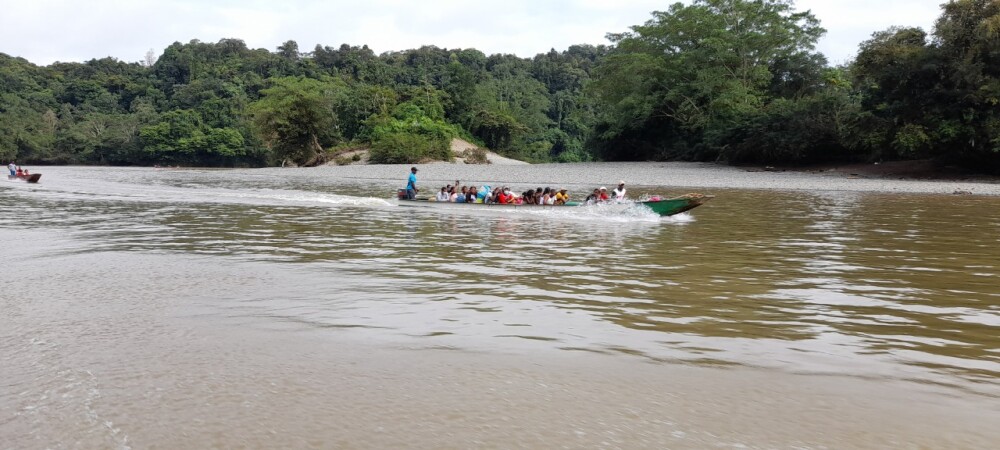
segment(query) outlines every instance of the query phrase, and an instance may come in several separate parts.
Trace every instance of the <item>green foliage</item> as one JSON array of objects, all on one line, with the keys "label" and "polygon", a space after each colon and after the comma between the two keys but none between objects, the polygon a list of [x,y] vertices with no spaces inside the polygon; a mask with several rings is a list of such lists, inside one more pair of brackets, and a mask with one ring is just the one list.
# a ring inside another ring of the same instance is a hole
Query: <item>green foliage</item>
[{"label": "green foliage", "polygon": [[858,102],[846,93],[831,90],[825,93],[797,99],[777,99],[754,114],[745,116],[741,122],[733,125],[709,137],[712,147],[721,148],[720,156],[724,159],[739,163],[804,163],[848,160],[852,158],[845,150],[850,139],[848,128],[859,111]]},{"label": "green foliage", "polygon": [[942,85],[935,90],[943,94],[938,102],[924,106],[935,120],[927,128],[936,130],[930,145],[941,158],[953,160],[981,169],[986,168],[1000,173],[1000,107],[1000,61],[997,51],[1000,46],[1000,2],[987,0],[956,0],[942,5],[943,13],[936,23],[935,33],[937,56],[943,60],[944,74]]},{"label": "green foliage", "polygon": [[934,157],[941,161],[959,163],[981,170],[1000,171],[1000,157],[996,143],[1000,138],[1000,60],[996,56],[996,49],[1000,47],[1000,3],[984,0],[959,0],[944,4],[932,40],[919,28],[893,28],[877,33],[863,44],[851,72],[862,97],[867,120],[857,122],[857,131],[863,138],[858,148],[879,159]]},{"label": "green foliage", "polygon": [[899,129],[896,133],[893,141],[893,145],[901,155],[920,155],[931,141],[931,139],[923,126],[912,124],[907,124]]},{"label": "green foliage", "polygon": [[372,144],[371,161],[377,163],[414,163],[426,160],[451,160],[450,140],[460,135],[459,130],[442,119],[428,116],[424,108],[430,109],[433,115],[441,115],[440,103],[424,98],[419,102],[409,101],[401,103],[395,107],[391,116],[377,116],[368,121]]},{"label": "green foliage", "polygon": [[172,44],[140,65],[108,58],[38,67],[25,60],[0,54],[0,157],[25,163],[122,164],[176,163],[210,165],[308,164],[324,160],[330,148],[371,146],[373,161],[402,163],[450,159],[449,142],[455,136],[527,161],[558,161],[695,159],[737,162],[788,163],[926,158],[1000,173],[1000,2],[993,0],[954,0],[944,4],[932,35],[918,28],[898,27],[878,32],[860,46],[856,61],[845,67],[831,68],[813,46],[824,31],[811,13],[797,11],[791,0],[696,0],[671,5],[625,33],[609,35],[612,46],[578,45],[529,58],[431,46],[376,55],[368,46],[318,46],[305,53],[291,40],[273,50],[249,48],[240,39]]},{"label": "green foliage", "polygon": [[[457,127],[449,124],[442,119],[429,116],[421,106],[411,101],[402,103],[395,107],[391,116],[377,116],[368,121],[368,126],[371,130],[369,134],[371,141],[377,142],[386,138],[386,136],[400,134],[412,134],[425,136],[431,139],[450,142],[452,138],[458,137],[460,133]],[[431,114],[440,113],[440,109],[432,108]]]},{"label": "green foliage", "polygon": [[462,155],[460,155],[467,164],[488,164],[490,163],[488,159],[487,152],[485,149],[478,147],[474,148],[470,148],[463,151]]},{"label": "green foliage", "polygon": [[303,164],[313,159],[326,146],[336,144],[340,138],[333,109],[338,91],[345,88],[343,82],[336,80],[318,80],[300,77],[272,78],[272,86],[262,91],[263,97],[250,105],[250,113],[261,138],[272,151],[275,159],[283,161],[289,160],[298,164]]},{"label": "green foliage", "polygon": [[[653,13],[654,18],[644,25],[632,27],[632,32],[608,36],[618,45],[597,70],[592,90],[603,110],[596,140],[604,142],[603,153],[607,158],[664,157],[664,150],[697,141],[712,148],[711,154],[717,154],[722,150],[707,139],[743,122],[777,98],[773,94],[799,91],[782,85],[794,79],[796,85],[812,85],[826,60],[812,52],[817,39],[825,32],[811,14],[794,12],[791,3],[783,0],[697,0],[688,5],[676,3],[666,11]],[[638,140],[645,143],[641,148],[620,152],[620,146]],[[775,83],[777,74],[797,74]]]},{"label": "green foliage", "polygon": [[139,134],[143,150],[147,155],[148,160],[156,162],[193,162],[203,158],[214,159],[225,157],[241,156],[245,154],[244,139],[239,131],[229,128],[213,128],[204,123],[198,113],[192,110],[176,110],[164,114],[158,123],[140,128]]},{"label": "green foliage", "polygon": [[500,149],[506,149],[510,148],[516,137],[522,133],[526,133],[529,129],[517,121],[512,115],[502,112],[496,112],[485,110],[479,110],[473,118],[470,127],[473,133],[484,141],[489,148]]},{"label": "green foliage", "polygon": [[370,162],[381,164],[409,164],[423,162],[427,160],[451,160],[449,141],[427,135],[405,133],[401,132],[393,132],[381,136],[379,140],[373,143],[370,154]]},{"label": "green foliage", "polygon": [[341,133],[346,140],[369,139],[370,130],[366,126],[366,122],[374,118],[388,116],[396,107],[399,95],[394,89],[381,86],[358,83],[351,84],[349,88],[338,90],[334,100],[334,108]]}]

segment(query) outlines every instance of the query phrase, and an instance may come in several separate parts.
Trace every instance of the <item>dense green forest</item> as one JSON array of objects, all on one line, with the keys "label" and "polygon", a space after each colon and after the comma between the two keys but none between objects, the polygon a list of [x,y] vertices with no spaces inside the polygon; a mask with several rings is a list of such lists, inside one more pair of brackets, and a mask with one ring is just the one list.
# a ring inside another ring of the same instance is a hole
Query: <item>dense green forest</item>
[{"label": "dense green forest", "polygon": [[177,43],[137,64],[109,58],[39,67],[23,59],[0,53],[0,160],[32,164],[64,164],[248,166],[322,163],[344,148],[370,148],[373,162],[401,163],[450,158],[449,140],[459,136],[504,154],[529,161],[646,160],[689,160],[797,164],[819,162],[927,159],[989,171],[1000,169],[1000,0],[954,0],[943,5],[932,35],[919,28],[893,28],[878,32],[861,45],[853,63],[833,68],[814,46],[825,31],[812,13],[797,11],[791,0],[695,0],[689,5],[678,3],[625,33],[609,34],[610,46],[579,45],[526,58],[467,49],[422,48],[376,54],[366,46],[316,47],[305,53],[291,40],[272,51],[248,48],[241,40]]}]

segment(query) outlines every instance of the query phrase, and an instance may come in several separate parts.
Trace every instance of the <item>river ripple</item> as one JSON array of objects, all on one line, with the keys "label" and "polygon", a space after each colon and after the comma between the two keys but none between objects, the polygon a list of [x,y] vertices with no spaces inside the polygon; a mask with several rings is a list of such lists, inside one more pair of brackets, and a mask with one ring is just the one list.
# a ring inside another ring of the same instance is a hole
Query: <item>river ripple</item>
[{"label": "river ripple", "polygon": [[[18,233],[45,233],[59,237],[59,245],[15,250],[21,258],[49,258],[53,264],[99,265],[113,257],[130,263],[110,266],[104,278],[64,276],[50,290],[91,301],[109,277],[134,286],[131,299],[160,298],[166,286],[191,282],[176,294],[189,306],[178,314],[236,324],[268,333],[305,329],[344,334],[394,347],[453,349],[502,354],[583,352],[657,363],[720,367],[750,367],[784,373],[839,376],[941,386],[958,394],[997,400],[1000,371],[1000,257],[1000,198],[836,192],[714,190],[717,199],[687,215],[662,219],[638,211],[624,215],[594,207],[570,212],[450,212],[396,208],[388,197],[398,181],[335,179],[310,170],[157,171],[149,169],[46,168],[41,185],[11,183],[0,189],[0,202],[19,212],[0,216],[0,236],[10,247]],[[32,334],[41,324],[12,320],[9,335]],[[192,259],[212,266],[213,277],[200,279],[190,266]],[[96,338],[95,344],[129,346],[128,340],[113,335]],[[665,187],[634,187],[633,194],[662,193]],[[6,272],[29,278],[37,273],[15,268]],[[7,320],[15,316],[14,304],[3,304]]]}]

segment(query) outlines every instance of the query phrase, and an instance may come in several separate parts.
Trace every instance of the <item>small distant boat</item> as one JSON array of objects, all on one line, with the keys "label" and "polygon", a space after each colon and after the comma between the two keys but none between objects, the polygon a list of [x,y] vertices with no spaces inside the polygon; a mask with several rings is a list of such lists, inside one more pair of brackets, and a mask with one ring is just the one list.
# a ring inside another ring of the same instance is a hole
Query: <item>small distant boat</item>
[{"label": "small distant boat", "polygon": [[[715,197],[711,195],[693,193],[677,197],[664,199],[654,197],[650,200],[631,202],[607,202],[600,205],[618,206],[618,205],[626,207],[634,205],[644,206],[660,216],[670,216],[682,213],[698,207]],[[564,205],[532,205],[464,203],[439,202],[421,197],[414,200],[408,200],[404,198],[398,198],[398,206],[415,207],[423,207],[445,209],[472,209],[481,208],[497,210],[526,210],[563,209],[585,205],[580,202],[569,202]]]},{"label": "small distant boat", "polygon": [[25,181],[29,183],[37,183],[41,177],[41,173],[33,173],[35,174],[21,175],[8,175],[8,180],[21,180]]}]

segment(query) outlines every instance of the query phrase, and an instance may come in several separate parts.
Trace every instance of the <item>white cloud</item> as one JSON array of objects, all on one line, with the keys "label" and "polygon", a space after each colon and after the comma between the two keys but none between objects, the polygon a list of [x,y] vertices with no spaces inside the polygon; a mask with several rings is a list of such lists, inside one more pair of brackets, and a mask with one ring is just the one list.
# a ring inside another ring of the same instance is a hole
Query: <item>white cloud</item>
[{"label": "white cloud", "polygon": [[822,22],[822,26],[827,29],[827,35],[819,43],[818,50],[826,54],[831,63],[837,64],[847,62],[855,57],[860,43],[870,38],[873,33],[885,30],[893,26],[919,27],[930,33],[933,27],[934,22],[940,14],[940,4],[945,0],[798,0],[796,4],[799,10],[809,10]]},{"label": "white cloud", "polygon": [[[194,39],[212,43],[224,38],[241,38],[252,48],[274,49],[286,40],[295,40],[304,52],[318,44],[336,47],[342,44],[367,45],[378,52],[408,49],[430,44],[450,48],[476,48],[486,53],[513,53],[526,57],[575,44],[606,44],[605,35],[610,32],[621,32],[649,20],[651,11],[668,9],[670,0],[508,0],[500,1],[430,0],[422,2],[407,0],[287,0],[280,2],[257,0],[183,0],[165,1],[143,0],[0,0],[0,52],[23,57],[41,65],[58,61],[79,61],[110,56],[127,61],[139,61],[151,47],[157,54],[174,41],[187,42]],[[919,26],[929,31],[939,13],[939,0],[798,0],[798,9],[811,9],[829,32],[818,46],[834,63],[845,62],[853,57],[860,42],[892,25]]]}]

